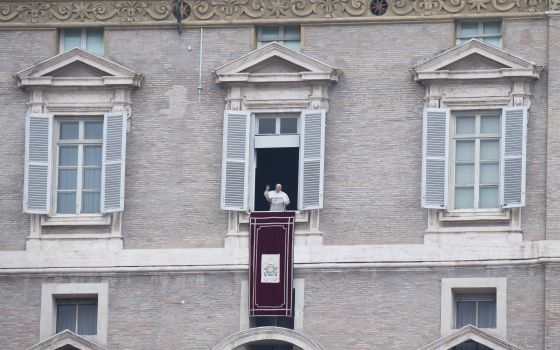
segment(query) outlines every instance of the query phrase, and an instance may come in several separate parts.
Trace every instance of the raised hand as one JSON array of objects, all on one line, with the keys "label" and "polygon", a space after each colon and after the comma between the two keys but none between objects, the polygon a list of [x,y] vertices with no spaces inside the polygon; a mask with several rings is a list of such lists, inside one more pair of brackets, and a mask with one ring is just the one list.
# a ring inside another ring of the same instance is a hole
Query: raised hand
[{"label": "raised hand", "polygon": [[268,191],[270,190],[270,186],[268,185],[267,184],[265,190]]}]

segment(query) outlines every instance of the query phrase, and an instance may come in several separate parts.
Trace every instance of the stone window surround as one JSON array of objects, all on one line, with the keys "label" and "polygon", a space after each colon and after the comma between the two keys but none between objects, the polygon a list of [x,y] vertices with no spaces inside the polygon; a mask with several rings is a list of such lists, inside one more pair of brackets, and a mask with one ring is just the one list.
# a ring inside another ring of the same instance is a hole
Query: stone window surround
[{"label": "stone window surround", "polygon": [[78,298],[96,295],[98,304],[97,325],[97,334],[93,336],[81,336],[87,339],[91,340],[102,345],[107,345],[108,315],[108,282],[102,282],[100,283],[46,283],[42,284],[41,299],[40,332],[40,340],[42,341],[56,334],[56,297],[61,296]]},{"label": "stone window surround", "polygon": [[[28,107],[28,113],[50,113],[55,117],[60,116],[100,116],[110,112],[126,112],[128,117],[127,132],[130,132],[131,110],[131,93],[133,88],[140,86],[143,76],[127,68],[79,48],[75,48],[52,57],[15,74],[19,86],[27,90],[29,98]],[[31,219],[29,240],[81,238],[104,238],[121,240],[122,212],[81,215],[30,214]],[[98,227],[102,226],[109,227],[111,233],[73,234],[42,234],[42,227],[48,226]],[[52,76],[52,72],[60,70],[76,62],[83,64],[103,74],[102,76]],[[57,185],[52,183],[51,192]]]},{"label": "stone window surround", "polygon": [[[447,50],[417,65],[410,70],[415,80],[425,86],[424,106],[431,108],[448,108],[451,114],[465,111],[500,110],[505,107],[518,107],[523,106],[530,110],[531,100],[531,81],[538,78],[543,67],[511,54],[501,49],[475,39],[471,40]],[[428,209],[428,227],[426,232],[431,233],[476,231],[477,232],[502,232],[521,233],[521,207],[504,209],[473,211],[467,211],[444,209]],[[468,69],[450,70],[449,66],[472,55],[477,54],[508,68],[489,69],[485,67]],[[468,225],[468,230],[464,224]]]},{"label": "stone window surround", "polygon": [[[257,49],[237,59],[218,68],[213,72],[217,83],[222,84],[227,91],[225,110],[249,111],[253,114],[266,113],[300,113],[309,109],[315,110],[324,109],[328,114],[329,100],[328,89],[331,84],[337,81],[342,72],[328,65],[303,54],[289,49],[277,43],[273,42]],[[319,227],[319,209],[296,212],[296,226],[295,237],[296,245],[320,245],[324,242]],[[226,247],[248,247],[248,234],[249,212],[228,211],[228,228],[225,243]],[[300,71],[285,72],[281,70],[277,72],[272,71],[258,72],[261,65],[267,63],[269,59],[280,59],[300,68]]]},{"label": "stone window surround", "polygon": [[456,331],[455,324],[455,314],[454,291],[459,290],[464,291],[475,290],[483,288],[485,289],[492,288],[496,289],[496,329],[483,329],[488,332],[496,334],[503,338],[507,337],[507,278],[441,278],[441,335],[444,336],[452,333]]}]

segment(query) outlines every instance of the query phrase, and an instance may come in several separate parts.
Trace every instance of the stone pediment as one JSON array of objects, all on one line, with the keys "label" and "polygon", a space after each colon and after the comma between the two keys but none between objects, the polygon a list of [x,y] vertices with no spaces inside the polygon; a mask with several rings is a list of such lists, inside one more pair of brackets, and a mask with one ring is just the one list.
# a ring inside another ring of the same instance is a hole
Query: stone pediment
[{"label": "stone pediment", "polygon": [[490,44],[474,39],[470,40],[453,48],[444,51],[420,63],[411,69],[411,73],[416,81],[443,80],[461,80],[511,78],[538,79],[541,71],[542,67],[505,51]]},{"label": "stone pediment", "polygon": [[255,50],[239,58],[216,69],[214,73],[217,83],[238,83],[245,82],[249,83],[294,82],[314,81],[335,82],[337,81],[341,71],[315,59],[296,51],[290,49],[278,43],[273,42]]},{"label": "stone pediment", "polygon": [[518,347],[472,325],[468,325],[464,327],[421,348],[418,350],[448,350],[466,341],[471,340],[495,350],[521,350]]},{"label": "stone pediment", "polygon": [[20,87],[35,86],[122,86],[139,87],[142,79],[142,75],[107,59],[96,55],[79,48],[76,48],[60,54],[36,64],[15,74],[15,77]]},{"label": "stone pediment", "polygon": [[68,330],[65,330],[27,349],[28,350],[58,350],[62,349],[97,350],[107,350],[106,348],[99,345],[91,341]]}]

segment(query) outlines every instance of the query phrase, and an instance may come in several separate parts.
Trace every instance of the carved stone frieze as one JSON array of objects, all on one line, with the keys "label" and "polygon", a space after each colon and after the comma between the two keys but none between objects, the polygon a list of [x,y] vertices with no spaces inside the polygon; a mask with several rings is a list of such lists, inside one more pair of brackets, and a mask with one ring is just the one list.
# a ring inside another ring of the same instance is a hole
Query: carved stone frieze
[{"label": "carved stone frieze", "polygon": [[[388,10],[381,16],[374,16],[370,10],[370,0],[186,0],[188,7],[188,18],[183,20],[183,24],[209,22],[215,23],[240,21],[296,19],[304,20],[339,19],[351,19],[374,20],[384,18],[443,16],[462,14],[487,14],[496,13],[503,17],[508,14],[521,13],[528,14],[560,9],[560,0],[388,0]],[[174,0],[143,0],[133,1],[99,0],[95,1],[79,0],[54,0],[48,1],[24,0],[22,1],[0,1],[0,25],[18,25],[29,26],[47,24],[81,25],[98,23],[102,25],[153,24],[175,24]]]},{"label": "carved stone frieze", "polygon": [[137,22],[173,20],[171,1],[163,1],[158,1],[13,1],[0,3],[0,23],[28,23],[71,22],[83,23],[94,22]]}]

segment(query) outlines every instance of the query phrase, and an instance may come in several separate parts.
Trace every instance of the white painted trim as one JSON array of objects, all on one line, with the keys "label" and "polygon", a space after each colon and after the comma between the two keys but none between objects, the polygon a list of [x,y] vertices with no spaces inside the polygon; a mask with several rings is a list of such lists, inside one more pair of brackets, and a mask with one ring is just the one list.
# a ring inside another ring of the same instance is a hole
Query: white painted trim
[{"label": "white painted trim", "polygon": [[46,283],[42,284],[41,301],[40,332],[40,340],[42,341],[56,334],[56,307],[55,298],[62,295],[78,297],[82,295],[97,295],[98,306],[97,325],[97,334],[94,336],[82,336],[102,345],[107,345],[108,315],[108,282],[102,282],[100,283]]},{"label": "white painted trim", "polygon": [[441,335],[444,336],[452,333],[456,331],[455,324],[455,314],[454,291],[459,289],[463,290],[482,288],[492,288],[496,290],[496,329],[482,329],[490,334],[497,334],[503,338],[507,338],[507,278],[441,278]]},{"label": "white painted trim", "polygon": [[68,330],[65,330],[29,348],[28,350],[56,350],[66,345],[70,345],[79,349],[84,350],[107,350],[106,348],[101,346],[82,336],[76,334]]},{"label": "white painted trim", "polygon": [[277,148],[296,147],[300,146],[300,135],[255,135],[254,147],[255,149],[260,148]]}]

